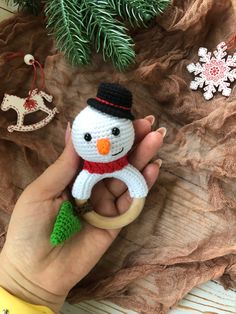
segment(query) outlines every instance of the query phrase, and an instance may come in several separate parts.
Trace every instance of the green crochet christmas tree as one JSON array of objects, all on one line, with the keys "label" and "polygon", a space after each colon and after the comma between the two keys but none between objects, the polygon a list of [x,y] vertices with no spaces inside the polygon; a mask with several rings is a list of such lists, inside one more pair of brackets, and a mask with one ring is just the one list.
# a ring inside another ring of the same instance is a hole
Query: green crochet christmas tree
[{"label": "green crochet christmas tree", "polygon": [[59,50],[63,52],[72,65],[88,64],[91,60],[91,53],[93,46],[97,52],[102,52],[104,60],[111,59],[116,68],[122,71],[135,61],[135,53],[133,48],[134,44],[132,39],[128,33],[127,23],[132,27],[136,27],[147,26],[147,22],[162,12],[170,2],[170,0],[32,0],[11,0],[16,4],[20,5],[21,8],[26,8],[34,13],[40,10],[41,5],[45,5],[45,13],[47,17],[47,26],[49,30],[55,37]]},{"label": "green crochet christmas tree", "polygon": [[75,215],[73,210],[73,206],[70,201],[64,201],[61,205],[54,226],[53,231],[50,238],[50,241],[53,246],[56,246],[63,243],[71,237],[77,232],[81,230],[81,223],[79,218]]}]

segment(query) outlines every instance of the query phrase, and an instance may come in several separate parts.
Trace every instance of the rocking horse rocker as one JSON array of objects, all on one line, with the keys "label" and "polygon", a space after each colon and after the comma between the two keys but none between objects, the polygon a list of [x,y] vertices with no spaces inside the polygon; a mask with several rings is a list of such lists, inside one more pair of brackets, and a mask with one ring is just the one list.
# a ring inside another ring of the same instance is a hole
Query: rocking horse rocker
[{"label": "rocking horse rocker", "polygon": [[[11,125],[7,127],[9,132],[17,131],[24,132],[33,131],[43,127],[44,126],[49,123],[58,112],[57,108],[50,109],[43,103],[45,98],[48,102],[52,102],[52,96],[42,91],[38,91],[38,89],[34,89],[31,93],[30,97],[26,98],[22,98],[12,95],[5,94],[3,101],[0,108],[4,111],[11,109],[15,110],[17,114],[17,121],[16,125]],[[26,115],[40,110],[48,114],[46,118],[34,124],[28,125],[24,125],[24,116]]]}]

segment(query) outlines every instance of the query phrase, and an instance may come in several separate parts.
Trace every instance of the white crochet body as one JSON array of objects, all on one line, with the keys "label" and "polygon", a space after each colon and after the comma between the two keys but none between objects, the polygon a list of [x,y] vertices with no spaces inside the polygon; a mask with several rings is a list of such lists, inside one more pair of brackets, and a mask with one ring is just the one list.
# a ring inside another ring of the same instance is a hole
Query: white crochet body
[{"label": "white crochet body", "polygon": [[86,170],[82,170],[75,182],[72,190],[72,194],[74,198],[82,200],[86,200],[90,198],[91,192],[94,185],[101,180],[107,178],[112,178],[110,177],[116,178],[124,182],[127,186],[131,197],[134,198],[141,198],[146,196],[148,191],[145,180],[139,171],[130,164],[121,170],[116,171],[112,173],[100,174],[91,174]]},{"label": "white crochet body", "polygon": [[[72,126],[72,139],[76,152],[85,160],[92,162],[107,163],[117,160],[126,155],[131,148],[134,142],[134,130],[132,122],[128,119],[115,117],[105,113],[103,113],[89,106],[88,106],[78,114]],[[95,173],[91,173],[84,169],[79,174],[76,179],[72,189],[72,194],[74,198],[81,200],[89,199],[93,186],[102,179],[114,177],[124,182],[127,185],[131,198],[141,198],[146,197],[148,190],[146,182],[144,178],[140,172],[130,164],[121,169],[110,173],[99,174]],[[97,147],[97,141],[100,139],[108,139],[110,143],[110,151],[105,155],[100,154]],[[119,128],[120,134],[116,136],[112,134],[112,128]],[[91,136],[91,141],[86,141],[84,137],[88,132]]]}]

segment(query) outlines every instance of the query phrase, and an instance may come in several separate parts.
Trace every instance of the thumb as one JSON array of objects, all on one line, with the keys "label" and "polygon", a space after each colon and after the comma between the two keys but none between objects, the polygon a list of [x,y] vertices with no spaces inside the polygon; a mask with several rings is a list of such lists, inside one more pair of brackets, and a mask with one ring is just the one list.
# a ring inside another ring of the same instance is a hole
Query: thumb
[{"label": "thumb", "polygon": [[49,198],[59,196],[65,189],[73,179],[77,172],[79,167],[80,159],[74,148],[71,137],[71,134],[67,135],[68,139],[64,150],[57,160],[48,168],[44,172],[44,173],[33,182],[31,188],[35,187],[36,194],[40,193]]}]

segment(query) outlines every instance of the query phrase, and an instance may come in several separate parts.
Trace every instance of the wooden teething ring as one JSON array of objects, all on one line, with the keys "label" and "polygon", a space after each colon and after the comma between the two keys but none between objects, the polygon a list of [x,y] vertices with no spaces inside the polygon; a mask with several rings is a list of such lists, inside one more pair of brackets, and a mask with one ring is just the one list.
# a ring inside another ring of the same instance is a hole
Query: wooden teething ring
[{"label": "wooden teething ring", "polygon": [[[93,211],[88,212],[83,215],[84,220],[90,224],[98,228],[105,229],[118,229],[123,227],[129,224],[135,220],[138,217],[142,210],[144,206],[145,202],[145,197],[141,198],[134,198],[129,208],[126,212],[121,215],[114,217],[109,217],[101,215]],[[88,200],[83,200],[83,201],[76,199],[75,201],[78,206],[84,205],[87,201]]]}]

